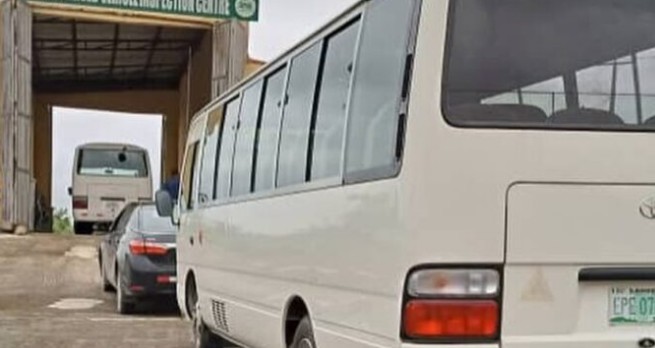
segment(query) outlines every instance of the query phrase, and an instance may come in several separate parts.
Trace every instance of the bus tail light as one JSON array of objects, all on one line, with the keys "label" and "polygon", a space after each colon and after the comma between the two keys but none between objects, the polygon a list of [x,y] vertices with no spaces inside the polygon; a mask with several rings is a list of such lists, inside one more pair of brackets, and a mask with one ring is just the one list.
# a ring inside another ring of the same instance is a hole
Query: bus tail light
[{"label": "bus tail light", "polygon": [[454,343],[452,342],[490,341],[497,340],[499,336],[500,320],[500,274],[497,270],[489,269],[421,269],[410,274],[407,284],[407,297],[403,309],[403,334],[405,338],[415,340]]},{"label": "bus tail light", "polygon": [[405,333],[408,337],[433,339],[438,338],[487,338],[492,339],[496,337],[498,329],[499,319],[498,305],[496,301],[488,300],[413,300],[406,303],[404,316],[405,328]]},{"label": "bus tail light", "polygon": [[161,244],[146,241],[137,239],[138,240],[133,240],[129,242],[129,247],[131,254],[136,255],[143,255],[158,256],[165,255],[168,251],[167,247]]},{"label": "bus tail light", "polygon": [[84,210],[88,209],[88,197],[82,196],[74,196],[73,199],[73,209],[80,209]]}]

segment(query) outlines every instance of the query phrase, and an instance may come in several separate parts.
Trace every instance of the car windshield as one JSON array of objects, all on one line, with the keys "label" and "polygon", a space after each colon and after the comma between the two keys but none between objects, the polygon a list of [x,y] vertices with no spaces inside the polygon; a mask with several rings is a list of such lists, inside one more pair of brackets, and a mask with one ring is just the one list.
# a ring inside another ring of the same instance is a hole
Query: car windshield
[{"label": "car windshield", "polygon": [[78,174],[83,175],[106,176],[139,177],[148,177],[148,171],[146,161],[146,155],[144,151],[134,151],[132,150],[124,151],[117,149],[85,149],[80,151],[78,165]]},{"label": "car windshield", "polygon": [[655,6],[655,1],[647,0],[452,0],[444,88],[444,113],[450,123],[465,126],[514,126],[589,129],[655,129]]},{"label": "car windshield", "polygon": [[160,217],[154,205],[148,205],[146,206],[142,206],[139,210],[139,232],[147,234],[174,234],[176,231],[176,229],[172,222],[170,218],[164,217]]}]

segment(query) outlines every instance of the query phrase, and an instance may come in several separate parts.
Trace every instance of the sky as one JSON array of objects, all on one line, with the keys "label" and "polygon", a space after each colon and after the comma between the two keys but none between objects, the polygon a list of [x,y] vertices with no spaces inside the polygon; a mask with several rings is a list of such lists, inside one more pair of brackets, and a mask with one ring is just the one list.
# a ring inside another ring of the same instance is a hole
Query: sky
[{"label": "sky", "polygon": [[260,0],[260,18],[258,22],[251,24],[250,46],[249,51],[252,58],[268,61],[285,51],[299,41],[306,37],[353,4],[357,2],[356,0]]},{"label": "sky", "polygon": [[[71,204],[67,189],[71,184],[74,150],[78,145],[89,142],[127,142],[147,148],[150,154],[155,182],[160,183],[161,139],[162,130],[161,118],[150,115],[132,115],[90,110],[81,110],[62,108],[53,108],[53,207],[70,209]],[[280,55],[356,2],[358,0],[260,0],[260,20],[256,23],[251,23],[249,51],[251,57],[260,60],[269,61]],[[99,123],[103,127],[96,127]],[[158,188],[158,183],[153,187]]]}]

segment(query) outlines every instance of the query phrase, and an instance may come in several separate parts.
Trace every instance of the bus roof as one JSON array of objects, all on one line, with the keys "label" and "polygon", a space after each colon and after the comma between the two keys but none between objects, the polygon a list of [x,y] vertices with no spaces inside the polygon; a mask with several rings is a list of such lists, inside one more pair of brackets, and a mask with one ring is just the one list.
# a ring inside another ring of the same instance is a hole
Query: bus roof
[{"label": "bus roof", "polygon": [[119,149],[117,150],[123,149],[135,151],[147,151],[146,149],[132,144],[112,143],[87,143],[78,146],[76,150],[89,149]]}]

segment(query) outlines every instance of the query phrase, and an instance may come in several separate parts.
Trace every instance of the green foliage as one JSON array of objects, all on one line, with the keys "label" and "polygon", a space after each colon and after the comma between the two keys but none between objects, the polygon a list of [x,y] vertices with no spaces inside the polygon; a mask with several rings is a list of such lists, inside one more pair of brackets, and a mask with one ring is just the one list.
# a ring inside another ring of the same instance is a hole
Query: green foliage
[{"label": "green foliage", "polygon": [[53,232],[56,234],[62,234],[66,235],[69,234],[73,234],[73,227],[70,216],[67,209],[58,209],[54,211],[53,222]]}]

